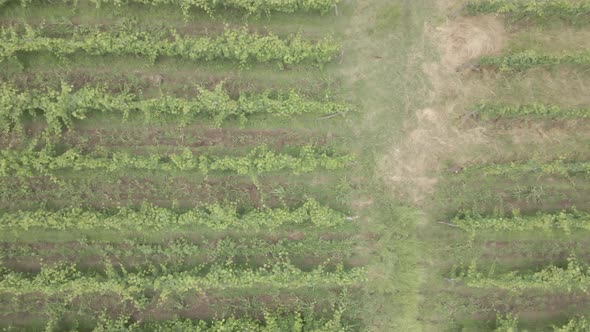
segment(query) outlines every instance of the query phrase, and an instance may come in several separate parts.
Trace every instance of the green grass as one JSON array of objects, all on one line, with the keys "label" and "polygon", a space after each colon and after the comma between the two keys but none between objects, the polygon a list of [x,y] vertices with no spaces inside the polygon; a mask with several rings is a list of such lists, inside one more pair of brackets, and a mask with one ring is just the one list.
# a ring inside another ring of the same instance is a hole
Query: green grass
[{"label": "green grass", "polygon": [[392,196],[391,189],[383,183],[387,173],[377,165],[403,137],[404,122],[411,121],[413,113],[422,106],[429,87],[421,69],[422,58],[416,62],[416,56],[429,58],[433,56],[429,49],[417,51],[421,46],[424,22],[435,14],[432,1],[402,1],[394,3],[387,1],[367,1],[362,4],[363,8],[351,23],[353,27],[345,53],[345,61],[347,80],[344,85],[364,111],[364,119],[355,126],[358,132],[353,144],[364,151],[359,157],[359,171],[365,179],[364,184],[358,191],[358,200],[373,202],[364,209],[365,228],[381,235],[373,247],[373,256],[368,266],[370,279],[366,292],[363,314],[365,318],[364,331],[421,331],[422,325],[418,308],[421,302],[420,289],[425,271],[419,266],[422,254],[417,235],[425,217],[421,213],[411,208],[401,206],[399,199]]}]

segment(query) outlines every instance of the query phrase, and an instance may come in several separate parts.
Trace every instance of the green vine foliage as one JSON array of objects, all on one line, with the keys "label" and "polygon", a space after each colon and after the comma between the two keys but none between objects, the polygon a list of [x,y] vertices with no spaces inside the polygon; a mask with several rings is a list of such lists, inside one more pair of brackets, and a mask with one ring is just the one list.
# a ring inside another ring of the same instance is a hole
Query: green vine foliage
[{"label": "green vine foliage", "polygon": [[554,332],[581,332],[590,331],[590,320],[584,317],[579,317],[581,318],[576,318],[572,319],[565,324],[565,325],[557,327],[558,326],[554,326]]},{"label": "green vine foliage", "polygon": [[[226,0],[222,1],[214,0],[89,0],[99,8],[104,5],[112,5],[116,7],[127,6],[133,4],[138,4],[150,6],[170,6],[179,7],[186,19],[190,18],[192,9],[199,9],[211,14],[216,10],[235,9],[243,11],[249,14],[269,14],[273,12],[291,13],[298,12],[318,12],[322,14],[326,14],[337,6],[340,0],[259,0],[255,1],[247,0]],[[25,8],[34,0],[20,0],[21,6]],[[66,4],[76,6],[78,1],[66,0],[61,0]],[[0,0],[0,7],[5,4],[9,0]]]},{"label": "green vine foliage", "polygon": [[463,213],[455,217],[451,222],[465,230],[482,231],[524,231],[541,230],[550,231],[558,229],[563,231],[567,234],[571,234],[572,230],[579,229],[586,230],[590,230],[590,214],[575,210],[571,212],[562,212],[554,214],[544,213],[539,213],[533,216],[522,216],[515,210],[512,217],[487,217],[471,213]]},{"label": "green vine foliage", "polygon": [[96,3],[97,7],[104,3],[113,4],[117,6],[127,5],[130,3],[139,3],[152,6],[163,5],[168,5],[179,6],[186,17],[190,17],[190,10],[194,8],[199,8],[209,13],[218,8],[226,9],[231,8],[245,11],[250,14],[255,14],[275,12],[293,13],[296,12],[310,12],[314,11],[326,14],[338,4],[341,0],[264,0],[260,1],[238,0],[225,0],[222,2],[214,0],[90,0]]},{"label": "green vine foliage", "polygon": [[211,266],[198,267],[191,270],[166,274],[143,271],[139,273],[131,273],[124,270],[116,271],[112,266],[103,274],[94,273],[88,274],[82,273],[73,265],[62,264],[43,268],[41,272],[32,277],[25,274],[5,269],[1,271],[0,286],[0,293],[17,297],[21,297],[27,294],[41,294],[67,304],[80,297],[103,295],[115,295],[124,301],[128,301],[139,308],[144,308],[151,300],[145,294],[156,293],[156,302],[165,305],[186,295],[212,290],[244,289],[256,287],[280,289],[332,287],[349,287],[366,281],[366,272],[364,268],[353,268],[346,271],[341,264],[333,271],[328,271],[321,265],[310,271],[303,271],[285,260],[271,264],[267,264],[257,269],[242,269],[230,263]]},{"label": "green vine foliage", "polygon": [[155,261],[166,264],[168,271],[177,271],[196,264],[204,263],[225,262],[231,260],[250,261],[250,259],[277,257],[286,253],[291,257],[297,256],[314,257],[337,257],[343,259],[351,258],[356,252],[357,241],[352,239],[336,240],[330,240],[314,237],[307,237],[301,240],[293,240],[286,238],[282,238],[276,242],[269,241],[261,238],[243,238],[223,237],[218,239],[201,243],[195,243],[185,239],[178,239],[157,243],[126,239],[120,242],[86,240],[64,243],[59,242],[54,243],[46,242],[42,247],[33,243],[13,242],[4,242],[0,249],[0,262],[6,260],[18,263],[22,262],[27,266],[28,262],[67,261],[81,267],[90,267],[91,269],[102,270],[102,266],[93,265],[96,259],[100,258],[104,260],[116,262],[128,270],[139,271],[152,265]]},{"label": "green vine foliage", "polygon": [[487,66],[496,67],[503,71],[522,71],[533,67],[544,66],[569,65],[590,65],[590,50],[573,53],[566,53],[559,55],[543,54],[533,50],[528,50],[518,53],[502,56],[485,56],[479,59],[479,66]]},{"label": "green vine foliage", "polygon": [[35,151],[0,150],[0,176],[9,176],[28,177],[40,175],[52,176],[54,171],[63,170],[106,170],[110,172],[127,169],[163,171],[191,171],[206,175],[212,172],[228,172],[253,176],[266,173],[281,171],[289,171],[294,174],[308,173],[321,168],[328,170],[343,169],[354,158],[349,155],[332,155],[331,151],[326,151],[311,145],[301,147],[297,155],[275,153],[263,145],[253,149],[245,156],[240,157],[232,156],[214,156],[205,154],[195,155],[190,149],[185,149],[183,153],[166,155],[161,154],[139,155],[133,155],[123,152],[117,152],[101,155],[97,152],[93,155],[83,154],[76,149],[70,149],[58,155],[47,150]]},{"label": "green vine foliage", "polygon": [[244,331],[253,332],[342,332],[353,331],[353,328],[345,324],[342,320],[343,310],[338,308],[330,320],[316,318],[311,315],[306,315],[299,312],[295,312],[288,314],[273,314],[265,311],[264,320],[258,320],[251,318],[231,318],[220,320],[205,321],[175,320],[170,320],[163,322],[152,322],[144,324],[134,323],[130,325],[126,319],[115,321],[104,319],[95,328],[92,332],[109,332],[113,331],[126,332],[139,332],[143,331],[164,332],[176,331],[183,332],[242,332]]},{"label": "green vine foliage", "polygon": [[502,315],[498,314],[496,320],[496,328],[492,331],[497,332],[517,332],[519,331],[518,326],[518,318],[516,315],[510,314]]},{"label": "green vine foliage", "polygon": [[[343,318],[345,307],[341,305],[334,307],[332,316],[322,315],[323,319],[319,317],[311,310],[302,310],[288,311],[284,309],[265,310],[262,318],[243,317],[239,318],[231,317],[224,319],[202,320],[194,321],[190,320],[174,319],[163,321],[132,322],[130,317],[109,318],[106,314],[102,314],[98,319],[92,332],[142,332],[146,331],[155,332],[271,332],[343,332],[354,331],[353,327],[346,324]],[[62,318],[63,313],[49,320],[45,331],[56,331],[56,323]]]},{"label": "green vine foliage", "polygon": [[552,175],[569,176],[578,174],[582,174],[586,175],[590,174],[590,162],[578,161],[568,161],[564,158],[560,158],[549,162],[542,162],[535,160],[530,160],[526,162],[499,163],[476,165],[470,166],[465,168],[465,171],[471,173],[482,173],[487,176],[495,176],[518,175],[529,173],[538,173]]},{"label": "green vine foliage", "polygon": [[491,103],[482,103],[475,106],[475,111],[482,120],[495,120],[504,118],[508,119],[521,118],[548,119],[567,119],[590,118],[590,107],[576,108],[563,108],[554,105],[536,104],[512,105],[507,105]]},{"label": "green vine foliage", "polygon": [[346,105],[327,101],[318,101],[308,100],[293,91],[273,97],[270,92],[255,95],[241,94],[237,100],[232,99],[221,83],[213,90],[197,87],[198,96],[192,99],[184,99],[171,96],[149,99],[142,99],[138,96],[128,92],[113,94],[108,92],[102,87],[94,87],[86,86],[75,92],[69,84],[62,84],[61,90],[48,89],[44,91],[36,90],[18,91],[12,85],[0,84],[0,130],[6,134],[12,131],[22,132],[22,120],[25,115],[35,117],[41,112],[50,132],[60,134],[63,129],[71,129],[75,121],[84,119],[92,112],[111,113],[119,113],[124,120],[134,113],[142,114],[147,121],[167,116],[178,118],[183,125],[196,121],[199,116],[209,116],[218,128],[227,118],[239,118],[243,125],[249,116],[255,114],[267,114],[281,116],[288,116],[307,113],[326,114],[345,112],[350,108]]},{"label": "green vine foliage", "polygon": [[[496,321],[496,326],[495,332],[526,332],[530,330],[524,329],[519,327],[519,320],[517,315],[513,314],[507,314],[504,316],[498,315]],[[565,325],[559,326],[551,326],[553,332],[585,332],[590,331],[590,322],[587,318],[583,317],[570,319]]]},{"label": "green vine foliage", "polygon": [[484,288],[497,288],[512,291],[520,291],[529,289],[552,290],[562,289],[570,292],[575,290],[586,292],[590,291],[590,271],[588,266],[584,266],[577,262],[576,258],[570,258],[566,268],[562,268],[554,266],[550,266],[540,271],[532,273],[520,273],[516,271],[511,272],[497,276],[491,276],[477,270],[477,266],[473,263],[461,278],[469,287]]},{"label": "green vine foliage", "polygon": [[45,210],[8,212],[0,214],[0,229],[17,233],[32,229],[55,230],[63,231],[72,230],[129,230],[140,231],[174,229],[186,229],[207,227],[214,230],[226,230],[230,229],[245,230],[254,230],[275,229],[285,225],[308,225],[316,227],[334,227],[342,225],[345,221],[344,214],[323,205],[312,199],[308,199],[301,207],[291,210],[286,208],[264,209],[254,210],[240,214],[234,205],[224,206],[217,204],[210,205],[180,213],[169,209],[145,204],[138,210],[122,207],[110,212],[87,211],[77,208],[71,208],[54,211]]},{"label": "green vine foliage", "polygon": [[470,15],[487,14],[494,13],[505,14],[514,19],[519,19],[530,18],[538,20],[546,20],[552,18],[558,18],[564,21],[574,23],[588,23],[588,17],[590,14],[590,2],[586,0],[575,1],[567,0],[534,0],[530,1],[506,0],[477,0],[466,3],[465,11]]},{"label": "green vine foliage", "polygon": [[153,33],[131,29],[117,29],[106,31],[95,28],[76,29],[72,36],[66,38],[43,36],[42,29],[26,26],[24,33],[13,27],[4,27],[0,29],[0,60],[15,59],[18,52],[34,52],[47,51],[65,60],[65,56],[78,52],[84,52],[90,55],[116,55],[121,56],[134,55],[144,57],[154,64],[158,57],[174,57],[194,61],[209,61],[220,60],[237,62],[243,66],[252,63],[263,63],[276,62],[282,65],[310,62],[321,65],[331,61],[339,53],[340,47],[330,36],[318,42],[306,42],[299,33],[283,39],[272,34],[262,35],[251,33],[246,29],[232,30],[228,29],[216,37],[203,36],[199,37],[182,36],[173,30],[169,36],[163,33]]}]

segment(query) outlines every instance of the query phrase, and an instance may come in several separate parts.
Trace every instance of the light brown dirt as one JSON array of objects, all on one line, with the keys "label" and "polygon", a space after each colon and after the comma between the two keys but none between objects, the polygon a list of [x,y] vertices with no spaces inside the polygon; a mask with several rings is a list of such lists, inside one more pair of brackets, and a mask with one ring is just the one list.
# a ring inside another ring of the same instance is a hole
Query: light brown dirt
[{"label": "light brown dirt", "polygon": [[[428,27],[427,34],[438,46],[441,57],[439,62],[427,63],[423,68],[433,85],[431,96],[431,107],[416,111],[415,120],[406,125],[407,134],[405,140],[395,147],[383,162],[382,169],[387,170],[388,178],[398,195],[416,204],[420,204],[433,193],[441,173],[446,166],[445,161],[452,155],[454,160],[462,160],[461,152],[470,150],[475,145],[489,143],[484,127],[461,128],[460,113],[465,100],[478,86],[464,83],[458,68],[483,55],[497,53],[505,46],[506,34],[503,24],[496,17],[486,17],[470,18],[462,17],[449,21],[438,27]],[[448,1],[443,2],[444,9],[453,5]]]},{"label": "light brown dirt", "polygon": [[504,47],[506,40],[506,31],[502,22],[496,16],[479,16],[477,17],[460,17],[448,22],[441,26],[434,29],[433,33],[439,42],[439,48],[442,54],[441,65],[447,69],[451,70],[465,63],[475,59],[485,54],[495,54]]}]

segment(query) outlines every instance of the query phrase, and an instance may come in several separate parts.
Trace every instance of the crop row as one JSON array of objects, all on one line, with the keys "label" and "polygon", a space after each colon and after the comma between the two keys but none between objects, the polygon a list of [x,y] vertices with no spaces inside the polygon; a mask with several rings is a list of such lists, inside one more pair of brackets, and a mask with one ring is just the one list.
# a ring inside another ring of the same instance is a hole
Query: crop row
[{"label": "crop row", "polygon": [[571,65],[590,65],[590,50],[573,53],[564,53],[559,55],[549,54],[545,54],[532,50],[527,50],[518,53],[502,56],[483,56],[479,61],[479,66],[489,66],[496,67],[503,71],[519,71],[528,69],[533,67],[540,66]]},{"label": "crop row", "polygon": [[118,272],[112,267],[106,269],[105,274],[84,274],[73,265],[62,264],[50,267],[44,267],[41,272],[31,277],[25,274],[4,269],[0,273],[0,294],[18,297],[28,294],[41,294],[54,300],[59,299],[63,303],[70,303],[82,296],[116,295],[123,301],[128,301],[138,308],[143,308],[152,300],[145,294],[156,294],[157,303],[163,304],[189,294],[200,293],[210,290],[245,289],[255,287],[286,289],[352,286],[365,281],[366,275],[364,268],[355,268],[345,271],[341,265],[333,271],[328,271],[321,265],[310,271],[304,271],[296,267],[285,259],[272,264],[268,264],[256,269],[241,269],[229,263],[211,266],[197,267],[191,270],[166,274],[145,272],[131,273],[124,270]]},{"label": "crop row", "polygon": [[[216,174],[207,179],[189,172],[173,174],[162,172],[155,174],[151,172],[120,172],[109,174],[104,172],[92,171],[81,174],[69,173],[59,177],[57,182],[55,178],[39,176],[22,178],[16,177],[0,177],[0,209],[13,211],[20,210],[34,210],[49,206],[54,209],[72,206],[100,209],[119,206],[140,206],[144,201],[153,202],[159,206],[190,208],[207,203],[226,202],[236,203],[239,208],[269,204],[272,208],[284,203],[290,206],[300,204],[308,197],[319,197],[318,189],[331,190],[335,185],[331,183],[327,184],[311,182],[321,174],[309,174],[291,182],[283,181],[285,174],[274,174],[266,176],[262,179],[234,175]],[[342,196],[331,197],[332,201],[342,203]],[[302,181],[309,183],[306,188],[296,184]],[[343,195],[342,191],[335,195]]]},{"label": "crop row", "polygon": [[130,169],[164,171],[190,171],[205,175],[213,171],[234,173],[253,176],[266,173],[280,171],[289,171],[295,174],[307,173],[322,168],[329,170],[343,169],[353,158],[349,155],[332,155],[332,153],[310,145],[300,147],[297,156],[287,154],[275,153],[263,145],[252,149],[245,157],[227,156],[223,157],[204,154],[196,155],[186,148],[182,154],[169,154],[132,155],[124,152],[108,153],[101,155],[97,152],[93,155],[82,154],[76,149],[70,149],[59,155],[46,150],[34,151],[0,150],[0,176],[8,176],[29,177],[39,175],[52,176],[52,172],[59,170],[104,170],[111,171]]},{"label": "crop row", "polygon": [[144,324],[136,323],[129,324],[126,319],[118,320],[114,321],[105,319],[100,322],[93,332],[106,332],[110,331],[129,332],[141,332],[145,331],[160,332],[180,331],[189,332],[241,332],[245,331],[252,332],[337,332],[350,331],[350,328],[342,320],[342,310],[337,310],[331,319],[327,320],[325,319],[315,318],[311,315],[305,315],[299,312],[295,312],[289,315],[278,315],[265,312],[263,321],[250,318],[231,318],[219,320],[194,322],[189,320],[171,320],[163,322],[152,322]]},{"label": "crop row", "polygon": [[466,168],[467,172],[471,173],[475,172],[493,176],[518,175],[529,173],[539,173],[551,175],[555,175],[568,176],[578,174],[590,174],[590,162],[578,161],[567,161],[561,158],[548,162],[540,162],[535,160],[531,160],[524,162],[499,163],[476,165],[470,166]]},{"label": "crop row", "polygon": [[[92,332],[169,332],[173,331],[178,332],[276,332],[341,332],[352,331],[351,327],[346,324],[343,318],[344,308],[336,307],[330,317],[324,314],[322,318],[310,310],[298,310],[290,312],[286,310],[265,310],[262,318],[255,318],[245,317],[237,318],[231,317],[223,319],[203,320],[196,321],[179,319],[173,319],[164,321],[132,322],[130,317],[124,316],[116,318],[109,318],[104,314],[98,317]],[[58,331],[60,327],[60,322],[65,315],[54,309],[58,314],[52,314],[43,331]],[[69,329],[67,330],[74,332],[77,330]]]},{"label": "crop row", "polygon": [[[190,18],[192,9],[201,9],[211,14],[215,9],[235,9],[244,11],[250,14],[257,14],[275,12],[291,13],[298,12],[318,12],[325,14],[334,8],[341,0],[259,0],[255,1],[247,0],[225,0],[222,2],[215,0],[89,0],[99,8],[104,4],[111,5],[118,7],[127,6],[133,4],[139,4],[151,6],[170,6],[179,7],[186,18]],[[27,8],[32,2],[40,0],[20,0],[21,6]],[[66,0],[62,0],[64,4],[76,6],[78,1]],[[1,6],[9,0],[1,0],[0,5]],[[57,2],[51,1],[41,0],[54,4]]]},{"label": "crop row", "polygon": [[159,56],[174,57],[195,61],[211,61],[218,60],[235,61],[243,65],[254,62],[260,63],[277,62],[282,65],[300,63],[306,61],[318,64],[324,64],[332,60],[341,47],[330,37],[317,42],[310,42],[303,40],[300,34],[295,35],[282,39],[272,34],[262,35],[251,33],[246,29],[234,30],[227,30],[215,37],[204,36],[200,37],[182,36],[172,30],[171,35],[126,29],[103,31],[97,28],[80,29],[75,31],[72,36],[66,38],[42,36],[42,30],[28,27],[23,34],[13,27],[0,28],[0,61],[11,58],[16,58],[16,53],[47,51],[63,59],[67,55],[82,52],[92,55],[133,55],[147,57],[153,64]]},{"label": "crop row", "polygon": [[476,214],[468,213],[464,213],[454,218],[452,223],[466,230],[472,230],[483,231],[487,230],[502,231],[512,231],[551,230],[560,229],[569,234],[570,234],[572,229],[579,229],[590,230],[590,214],[578,211],[569,212],[562,212],[554,214],[546,213],[539,213],[533,216],[522,216],[516,213],[511,217],[486,217]]},{"label": "crop row", "polygon": [[[552,325],[551,331],[556,332],[579,332],[590,331],[590,321],[584,316],[576,318],[571,319],[563,325],[559,326]],[[498,315],[496,322],[496,327],[495,332],[506,332],[527,331],[519,327],[519,320],[517,315],[512,314],[508,314],[503,316]]]},{"label": "crop row", "polygon": [[565,119],[590,118],[590,107],[578,108],[563,108],[554,105],[536,104],[512,105],[507,105],[492,103],[482,103],[475,106],[474,110],[481,119],[486,120],[494,120],[504,118],[512,119],[515,118],[520,118],[553,119]]},{"label": "crop row", "polygon": [[144,243],[126,240],[121,243],[89,241],[81,241],[62,243],[52,243],[46,242],[41,245],[32,243],[12,242],[5,242],[0,245],[0,261],[16,270],[20,269],[14,266],[31,266],[27,263],[40,263],[63,261],[76,264],[81,268],[101,270],[103,265],[96,265],[96,259],[118,262],[128,271],[135,271],[146,268],[156,263],[167,265],[169,271],[178,271],[197,264],[232,261],[247,262],[252,261],[256,262],[261,258],[265,261],[270,258],[282,256],[294,258],[299,257],[327,259],[329,257],[348,258],[352,256],[357,243],[353,239],[335,240],[325,240],[314,237],[307,237],[301,240],[291,240],[283,238],[275,243],[259,238],[250,239],[244,238],[237,239],[226,237],[218,240],[196,244],[183,239],[158,243]]},{"label": "crop row", "polygon": [[575,1],[567,0],[520,1],[516,0],[475,0],[467,3],[465,8],[466,12],[470,15],[493,13],[506,14],[516,19],[528,18],[541,19],[556,17],[567,21],[571,21],[575,23],[587,21],[590,14],[590,2],[586,0]]},{"label": "crop row", "polygon": [[576,318],[569,320],[566,324],[559,327],[554,327],[554,332],[573,332],[590,331],[590,320],[584,317],[579,317],[581,318]]},{"label": "crop row", "polygon": [[205,115],[213,119],[215,125],[219,127],[223,121],[231,117],[239,118],[242,123],[247,122],[247,116],[254,114],[267,114],[283,116],[308,113],[327,114],[341,112],[348,110],[346,105],[330,102],[307,100],[294,91],[274,97],[267,93],[253,95],[241,94],[237,100],[232,99],[220,83],[213,91],[197,87],[198,96],[192,99],[188,99],[166,96],[161,98],[143,99],[129,92],[111,94],[101,87],[84,87],[73,93],[71,85],[63,84],[60,90],[49,89],[44,91],[32,90],[20,92],[10,85],[0,83],[0,130],[5,133],[22,130],[22,120],[24,115],[36,116],[40,110],[51,131],[59,135],[64,127],[71,128],[75,120],[85,119],[91,112],[112,113],[120,113],[124,120],[134,113],[141,113],[147,121],[170,115],[178,119],[183,125],[193,121],[199,116]]},{"label": "crop row", "polygon": [[236,229],[241,230],[252,230],[275,229],[284,225],[310,225],[318,227],[332,227],[344,224],[345,218],[343,214],[328,207],[323,206],[313,199],[310,199],[299,208],[292,210],[286,208],[264,209],[259,209],[239,214],[234,206],[224,206],[216,204],[183,212],[178,212],[145,204],[139,210],[123,207],[117,209],[111,213],[85,210],[74,208],[51,211],[46,210],[7,212],[0,214],[0,228],[6,231],[18,232],[33,229],[58,230],[88,230],[92,229],[101,230],[133,230],[137,231],[183,229],[206,227],[216,230]]},{"label": "crop row", "polygon": [[576,259],[570,257],[567,267],[563,268],[555,266],[550,266],[534,273],[520,273],[515,271],[495,276],[491,273],[484,274],[483,272],[477,270],[477,266],[473,263],[465,274],[458,278],[465,282],[467,286],[478,288],[496,288],[514,291],[519,291],[529,289],[552,290],[565,290],[570,292],[576,290],[586,292],[590,290],[590,270],[588,266],[581,265]]}]

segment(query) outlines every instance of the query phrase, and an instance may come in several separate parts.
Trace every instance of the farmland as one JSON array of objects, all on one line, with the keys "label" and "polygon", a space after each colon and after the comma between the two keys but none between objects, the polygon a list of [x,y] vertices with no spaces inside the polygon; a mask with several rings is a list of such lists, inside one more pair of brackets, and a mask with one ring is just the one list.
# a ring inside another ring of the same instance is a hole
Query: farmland
[{"label": "farmland", "polygon": [[[11,1],[0,2],[0,329],[8,331],[331,331],[387,330],[411,323],[416,290],[413,221],[420,213],[396,203],[374,166],[383,148],[372,135],[383,130],[365,123],[370,116],[388,111],[388,107],[369,107],[371,88],[355,74],[368,40],[355,36],[365,34],[367,12],[353,2],[332,0],[240,1]],[[370,3],[372,14],[384,8],[394,14],[382,19],[374,32],[384,41],[398,37],[389,31],[389,24],[402,24],[395,13],[402,7]],[[407,44],[411,44],[420,33],[422,21],[407,20]],[[405,113],[385,116],[381,125],[401,128]],[[396,101],[382,99],[378,102],[400,108],[409,101],[401,97]],[[408,55],[400,49],[394,55],[402,64]],[[380,74],[384,77],[405,67],[401,65]],[[351,30],[353,19],[364,23]],[[382,66],[375,62],[366,71]]]},{"label": "farmland", "polygon": [[587,1],[531,1],[476,0],[452,2],[446,5],[449,20],[431,33],[441,43],[442,59],[429,69],[439,96],[433,107],[450,119],[440,140],[462,145],[449,148],[436,143],[447,154],[436,159],[439,165],[429,169],[440,175],[428,200],[421,203],[431,216],[431,226],[420,238],[431,243],[430,252],[432,257],[423,261],[429,269],[435,269],[421,288],[425,297],[438,299],[422,303],[420,316],[430,330],[501,331],[588,331],[588,253],[585,243],[589,201],[588,163],[590,142],[588,115],[590,74],[588,65],[590,5]]},{"label": "farmland", "polygon": [[540,1],[516,0],[424,1],[348,0],[212,1],[0,0],[0,330],[11,331],[497,331],[531,330],[584,331],[589,329],[590,254],[585,234],[590,228],[590,52],[590,5],[586,0]]}]

